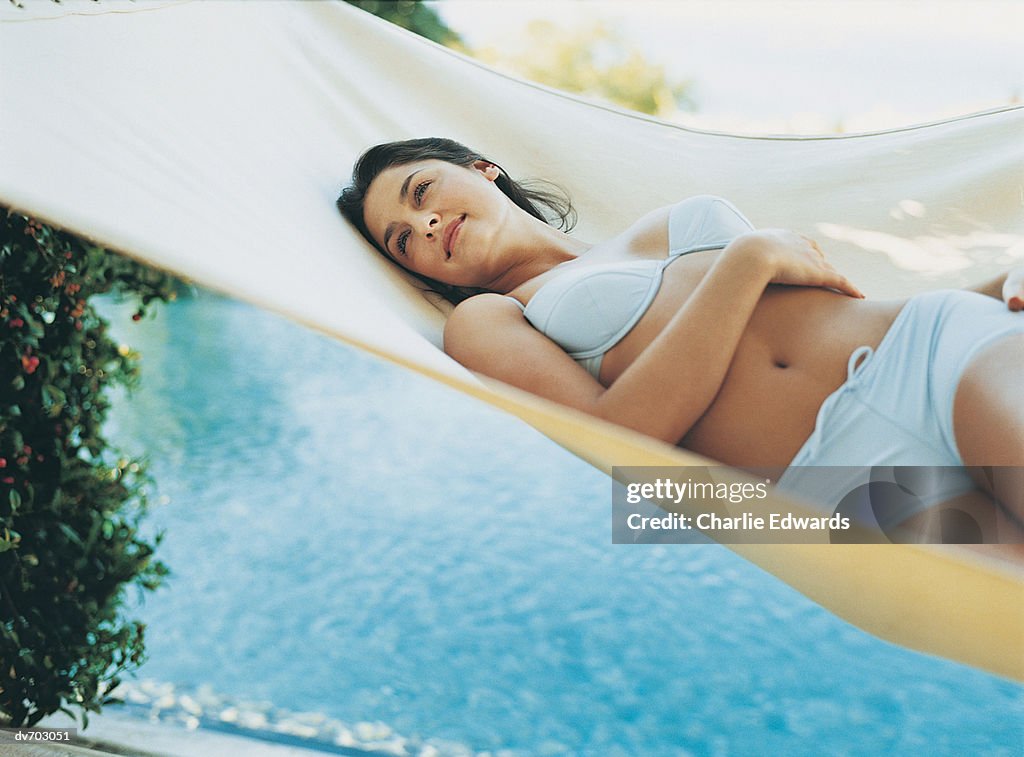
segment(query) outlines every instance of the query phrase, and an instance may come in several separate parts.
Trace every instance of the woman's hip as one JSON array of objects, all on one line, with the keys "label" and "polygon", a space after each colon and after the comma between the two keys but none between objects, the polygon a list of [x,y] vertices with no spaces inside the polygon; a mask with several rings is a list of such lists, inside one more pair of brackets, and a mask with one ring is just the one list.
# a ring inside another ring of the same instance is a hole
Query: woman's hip
[{"label": "woman's hip", "polygon": [[813,432],[790,465],[811,464],[842,465],[961,465],[952,429],[953,402],[959,382],[972,358],[991,343],[1024,331],[1024,314],[1010,312],[1003,303],[976,293],[957,290],[942,290],[916,296],[907,301],[877,348],[860,347],[851,354],[847,369],[847,381],[823,401]]},{"label": "woman's hip", "polygon": [[[792,460],[781,483],[798,492],[811,478],[821,484],[821,472],[801,472],[802,467],[829,466],[846,471],[831,478],[842,488],[840,481],[863,479],[873,466],[922,466],[934,469],[932,479],[944,481],[938,493],[947,498],[972,487],[962,468],[963,462],[957,447],[953,427],[953,403],[960,380],[973,357],[995,341],[1024,332],[1024,314],[1010,312],[1003,303],[976,293],[945,289],[916,296],[907,302],[876,349],[861,347],[850,355],[847,381],[824,400],[818,412],[814,430]],[[846,492],[833,492],[831,499]]]}]

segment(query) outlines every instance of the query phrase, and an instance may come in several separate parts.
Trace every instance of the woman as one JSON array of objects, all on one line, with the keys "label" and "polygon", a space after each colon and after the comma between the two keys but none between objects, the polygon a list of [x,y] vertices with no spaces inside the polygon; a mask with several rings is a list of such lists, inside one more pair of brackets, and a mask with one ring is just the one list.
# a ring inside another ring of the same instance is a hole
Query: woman
[{"label": "woman", "polygon": [[[445,350],[466,367],[555,401],[683,447],[733,466],[841,465],[1024,466],[1024,404],[1021,400],[1021,373],[1024,362],[1024,314],[1006,312],[1024,307],[1024,269],[999,278],[975,292],[936,292],[904,302],[870,302],[826,261],[815,241],[783,229],[756,229],[724,199],[702,196],[650,212],[613,239],[587,244],[546,223],[543,207],[569,225],[571,206],[556,194],[516,183],[495,163],[449,139],[420,139],[375,146],[363,154],[338,202],[341,212],[385,255],[458,303],[445,326]],[[1006,502],[1014,518],[1024,518],[1024,503]],[[914,356],[929,344],[934,354]]]}]

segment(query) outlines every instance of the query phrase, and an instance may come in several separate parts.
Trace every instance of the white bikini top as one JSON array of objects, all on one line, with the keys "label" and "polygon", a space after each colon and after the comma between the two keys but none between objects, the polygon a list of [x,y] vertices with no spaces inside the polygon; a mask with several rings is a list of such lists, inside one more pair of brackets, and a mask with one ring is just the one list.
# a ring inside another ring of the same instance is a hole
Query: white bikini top
[{"label": "white bikini top", "polygon": [[527,320],[538,330],[560,345],[572,357],[598,379],[604,355],[622,339],[645,314],[659,289],[664,269],[675,259],[694,252],[724,248],[737,236],[754,228],[747,218],[727,200],[712,195],[702,195],[683,200],[671,208],[669,219],[669,255],[663,260],[642,259],[579,266],[546,282],[532,297],[525,307],[514,298],[509,297],[522,309]]}]

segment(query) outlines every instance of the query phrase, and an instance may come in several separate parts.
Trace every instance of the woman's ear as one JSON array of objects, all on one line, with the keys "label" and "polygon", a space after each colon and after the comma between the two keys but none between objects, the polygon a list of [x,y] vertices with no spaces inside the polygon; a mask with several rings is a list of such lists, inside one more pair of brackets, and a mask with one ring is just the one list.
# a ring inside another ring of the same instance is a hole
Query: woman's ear
[{"label": "woman's ear", "polygon": [[476,160],[473,164],[474,168],[479,171],[490,181],[495,181],[500,174],[500,169],[494,164],[484,160]]}]

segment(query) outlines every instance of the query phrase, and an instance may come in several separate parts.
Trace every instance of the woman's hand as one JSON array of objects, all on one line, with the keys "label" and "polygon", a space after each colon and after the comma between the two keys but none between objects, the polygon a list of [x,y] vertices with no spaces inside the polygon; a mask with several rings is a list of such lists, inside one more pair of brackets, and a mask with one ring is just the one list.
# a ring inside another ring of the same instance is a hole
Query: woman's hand
[{"label": "woman's hand", "polygon": [[771,275],[770,283],[803,286],[830,288],[855,298],[864,298],[863,293],[829,263],[815,240],[786,229],[762,229],[740,236],[733,244],[745,254],[761,255],[769,261]]},{"label": "woman's hand", "polygon": [[1011,311],[1019,311],[1024,310],[1024,265],[1019,265],[1008,273],[1002,287],[1002,296],[1003,300]]}]

